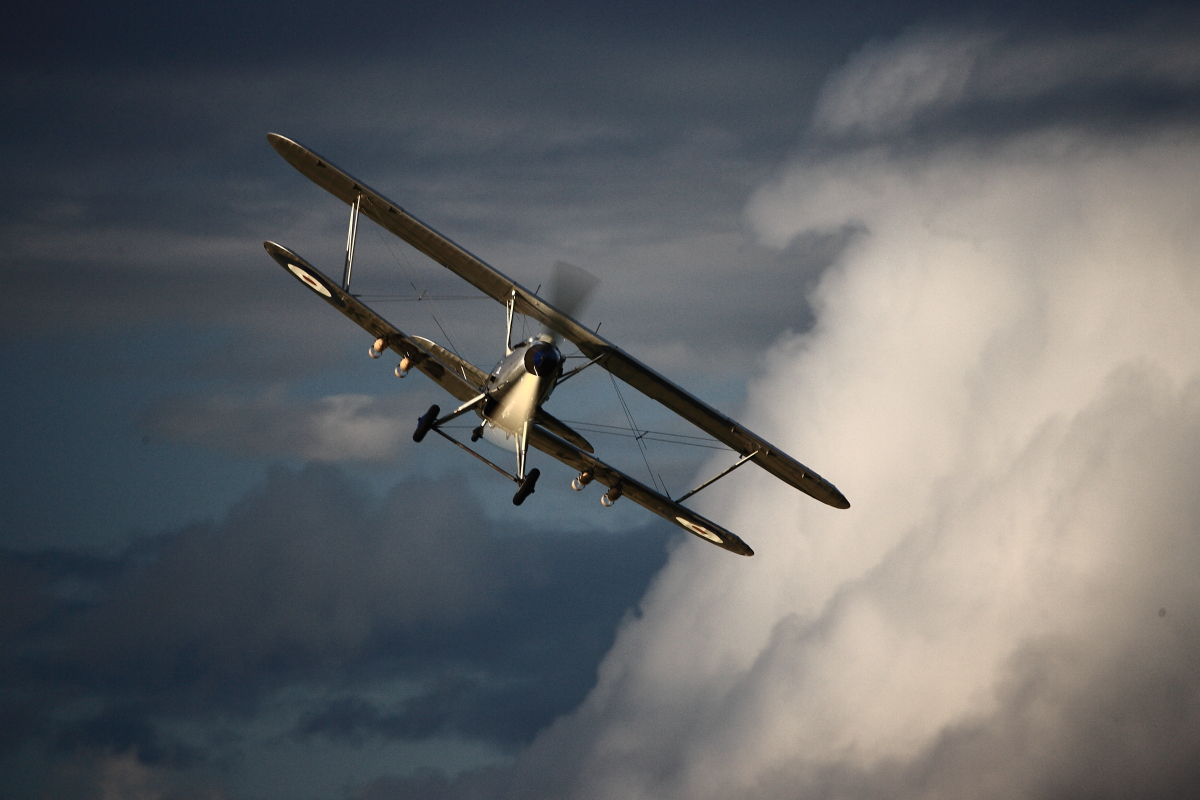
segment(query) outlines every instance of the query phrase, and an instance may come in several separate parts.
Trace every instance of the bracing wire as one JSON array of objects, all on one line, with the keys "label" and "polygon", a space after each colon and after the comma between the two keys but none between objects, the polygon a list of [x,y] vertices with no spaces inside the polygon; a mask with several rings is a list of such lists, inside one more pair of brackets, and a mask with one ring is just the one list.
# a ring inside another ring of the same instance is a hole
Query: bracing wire
[{"label": "bracing wire", "polygon": [[[649,463],[646,441],[655,441],[718,450],[730,450],[712,438],[668,433],[639,429],[628,405],[613,375],[608,374],[629,425],[628,429],[615,426],[575,421],[570,423],[588,432],[634,438],[651,480],[657,490],[667,494],[665,484]],[[492,300],[487,295],[430,295],[427,289],[419,289],[409,269],[380,233],[377,226],[373,226],[377,236],[412,288],[416,296],[379,294],[375,295],[355,295],[360,298],[386,302],[428,302],[431,317],[444,337],[451,351],[462,357],[450,335],[440,320],[435,300]],[[528,319],[522,314],[522,333],[527,336]],[[366,197],[367,202],[375,205],[370,198]]]},{"label": "bracing wire", "polygon": [[481,300],[494,301],[491,297],[484,295],[426,295],[425,297],[406,295],[372,294],[356,294],[356,298],[381,302],[420,302],[424,300],[454,301],[463,300]]},{"label": "bracing wire", "polygon": [[646,446],[643,440],[648,432],[639,432],[631,412],[614,377],[610,372],[609,376],[625,414],[639,449],[652,482],[656,489],[666,494],[665,486],[659,487],[659,481],[649,463]]},{"label": "bracing wire", "polygon": [[[429,295],[427,290],[418,289],[412,276],[386,240],[380,233],[376,225],[374,231],[393,259],[404,274],[417,296],[413,301],[428,302],[430,311],[431,317],[443,335],[451,351],[461,358],[462,357],[449,334],[439,319],[433,295]],[[370,198],[366,197],[367,201],[375,208],[377,214],[381,212]]]},{"label": "bracing wire", "polygon": [[654,441],[678,445],[733,452],[733,448],[727,446],[710,437],[706,437],[647,430],[630,431],[628,427],[574,420],[563,420],[563,422],[576,428],[583,432],[631,438],[640,438],[646,441]]}]

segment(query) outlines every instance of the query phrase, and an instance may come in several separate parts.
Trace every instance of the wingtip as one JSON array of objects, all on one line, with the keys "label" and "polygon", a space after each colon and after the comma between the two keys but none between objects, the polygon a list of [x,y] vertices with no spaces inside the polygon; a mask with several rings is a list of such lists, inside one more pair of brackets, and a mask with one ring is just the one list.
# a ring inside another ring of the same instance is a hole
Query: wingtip
[{"label": "wingtip", "polygon": [[730,538],[724,539],[719,546],[732,553],[743,556],[749,557],[755,554],[752,548],[743,540],[735,535],[730,534]]},{"label": "wingtip", "polygon": [[831,501],[828,503],[833,507],[844,510],[851,507],[847,498],[835,487],[831,487],[832,491]]},{"label": "wingtip", "polygon": [[296,147],[300,146],[295,141],[277,133],[269,132],[267,135],[267,141],[275,150],[281,154],[289,147]]}]

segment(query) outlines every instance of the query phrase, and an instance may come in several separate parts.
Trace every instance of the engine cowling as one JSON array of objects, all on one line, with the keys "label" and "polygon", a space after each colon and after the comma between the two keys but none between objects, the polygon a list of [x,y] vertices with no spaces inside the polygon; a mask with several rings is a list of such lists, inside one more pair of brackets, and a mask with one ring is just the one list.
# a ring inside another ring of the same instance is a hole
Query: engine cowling
[{"label": "engine cowling", "polygon": [[523,358],[524,367],[527,372],[539,377],[551,377],[561,370],[563,358],[557,347],[550,343],[538,341],[527,348]]}]

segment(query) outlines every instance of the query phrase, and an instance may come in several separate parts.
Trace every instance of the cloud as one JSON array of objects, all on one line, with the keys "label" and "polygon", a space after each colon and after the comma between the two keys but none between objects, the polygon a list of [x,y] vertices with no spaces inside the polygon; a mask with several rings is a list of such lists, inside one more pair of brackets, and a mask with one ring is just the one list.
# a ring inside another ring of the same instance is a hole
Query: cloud
[{"label": "cloud", "polygon": [[1107,136],[1062,130],[1016,135],[998,144],[948,143],[918,155],[881,147],[797,160],[750,201],[747,219],[777,248],[814,231],[860,230],[814,289],[815,328],[780,340],[769,356],[767,374],[749,392],[745,422],[835,481],[855,505],[836,513],[768,480],[716,486],[701,505],[753,539],[757,558],[739,562],[701,548],[678,548],[642,603],[643,616],[624,625],[585,704],[543,732],[510,773],[508,796],[598,798],[903,797],[1188,796],[1199,784],[1193,756],[1200,744],[1200,681],[1194,667],[1200,647],[1200,502],[1194,489],[1200,464],[1200,140],[1191,130]]},{"label": "cloud", "polygon": [[[0,699],[0,718],[7,722],[0,744],[0,760],[44,758],[47,771],[117,752],[177,785],[237,785],[238,763],[284,758],[283,753],[327,754],[340,747],[347,758],[395,743],[419,745],[441,742],[476,743],[478,750],[510,751],[582,700],[619,623],[665,560],[666,525],[613,533],[561,533],[489,521],[460,477],[406,481],[377,498],[332,466],[312,464],[299,472],[277,468],[219,522],[197,524],[145,538],[113,557],[49,552],[21,554],[0,550],[7,618],[0,665],[13,692]],[[322,768],[302,754],[294,775]]]},{"label": "cloud", "polygon": [[[1012,104],[1028,103],[1054,96],[1060,116],[1070,94],[1086,97],[1092,108],[1081,113],[1096,116],[1115,101],[1138,99],[1138,89],[1170,95],[1180,92],[1194,94],[1200,79],[1200,62],[1195,37],[1186,26],[1170,33],[1132,34],[1099,33],[1089,36],[1026,38],[1007,37],[996,31],[950,30],[925,26],[916,28],[889,42],[870,42],[827,80],[818,97],[811,124],[816,131],[833,135],[856,134],[874,137],[901,134],[924,119],[935,118],[961,106],[1007,103],[1013,115]],[[1037,123],[1045,123],[1044,115],[1038,115]],[[991,114],[986,118],[994,127],[995,121]]]},{"label": "cloud", "polygon": [[58,766],[47,786],[46,795],[63,798],[83,798],[103,800],[225,800],[227,794],[212,786],[180,786],[167,772],[147,765],[139,759],[137,752],[130,750],[119,754],[91,752],[82,754]]},{"label": "cloud", "polygon": [[[168,530],[109,560],[2,554],[6,752],[130,753],[164,771],[254,763],[259,775],[311,773],[384,742],[490,742],[508,753],[550,725],[511,770],[470,770],[458,778],[356,771],[342,794],[607,797],[1101,793],[1117,785],[1162,794],[1195,781],[1196,140],[1185,126],[1145,135],[1165,118],[1186,120],[1195,75],[1189,42],[1162,35],[1021,42],[994,33],[916,31],[892,44],[872,45],[828,84],[806,150],[751,202],[747,220],[779,256],[751,244],[737,225],[744,194],[764,179],[809,96],[797,61],[711,58],[705,68],[653,70],[653,82],[612,81],[613,64],[643,76],[663,55],[647,46],[641,62],[613,49],[587,79],[546,67],[538,50],[517,70],[484,70],[489,80],[470,84],[483,62],[224,71],[135,79],[24,72],[5,271],[14,292],[9,326],[62,338],[64,322],[87,332],[88,361],[103,351],[100,334],[122,339],[99,368],[127,370],[199,347],[225,392],[231,369],[256,383],[223,395],[206,386],[153,407],[160,435],[236,453],[387,460],[386,407],[348,394],[311,402],[263,392],[260,366],[225,354],[272,355],[270,381],[314,375],[314,348],[327,347],[324,365],[362,335],[299,288],[285,285],[259,243],[269,235],[336,265],[344,216],[267,150],[261,132],[276,126],[325,152],[531,286],[559,257],[585,265],[606,279],[592,321],[662,369],[710,377],[769,368],[738,417],[834,479],[856,504],[841,514],[743,470],[697,499],[716,517],[743,532],[760,553],[748,563],[695,543],[677,550],[601,668],[597,688],[576,714],[601,654],[662,561],[660,527],[599,537],[517,529],[488,520],[457,479],[405,482],[377,498],[329,466],[275,472],[224,519]],[[1090,102],[1109,95],[1134,136],[1102,131]],[[209,347],[213,324],[235,328],[228,351]],[[1172,115],[1137,103],[1164,87]],[[348,448],[319,432],[367,432]],[[196,377],[190,351],[171,378]],[[26,493],[30,474],[15,458],[12,471]],[[161,255],[124,257],[142,240]],[[176,332],[201,325],[199,346]],[[676,317],[663,316],[661,297],[670,292]],[[1058,100],[1075,102],[1077,115],[1057,114]]]},{"label": "cloud", "polygon": [[821,90],[813,116],[814,127],[829,132],[845,132],[860,128],[871,135],[905,128],[917,114],[950,106],[962,100],[966,93],[968,82],[981,52],[989,48],[994,37],[941,31],[920,31],[886,44],[869,44],[829,79]]},{"label": "cloud", "polygon": [[386,463],[395,461],[412,435],[402,411],[408,407],[393,397],[379,398],[362,395],[334,395],[307,402],[287,397],[276,391],[249,398],[218,396],[205,398],[174,396],[157,401],[143,416],[142,426],[152,436],[242,455],[297,458],[308,461],[327,462],[357,461]]},{"label": "cloud", "polygon": [[[740,202],[793,136],[794,121],[768,108],[765,95],[795,84],[790,56],[683,47],[662,70],[662,49],[628,42],[606,50],[600,63],[581,62],[576,51],[536,35],[528,51],[499,65],[469,47],[470,56],[421,59],[416,51],[363,54],[335,66],[280,62],[259,65],[191,64],[162,72],[141,64],[102,67],[12,68],[0,76],[0,96],[25,123],[0,133],[24,157],[11,166],[14,191],[0,201],[9,213],[0,230],[0,271],[18,295],[0,333],[51,335],[66,318],[95,330],[222,324],[261,338],[299,329],[313,313],[310,296],[290,293],[260,245],[266,237],[282,241],[331,273],[340,267],[345,231],[344,207],[293,170],[265,144],[264,133],[275,129],[316,149],[532,289],[547,280],[552,263],[565,258],[606,279],[591,322],[638,324],[648,313],[644,298],[665,287],[685,293],[684,302],[702,313],[674,315],[670,327],[686,331],[685,342],[740,316],[740,298],[726,293],[775,282],[776,264],[739,229]],[[407,286],[391,255],[370,230],[364,230],[356,279],[386,294]],[[779,291],[776,329],[805,320],[802,296]],[[468,287],[437,266],[417,271],[420,284],[443,282],[455,294]],[[677,109],[699,102],[705,112],[677,126]],[[711,275],[730,275],[717,292],[697,290]],[[476,325],[473,306],[462,326]]]}]

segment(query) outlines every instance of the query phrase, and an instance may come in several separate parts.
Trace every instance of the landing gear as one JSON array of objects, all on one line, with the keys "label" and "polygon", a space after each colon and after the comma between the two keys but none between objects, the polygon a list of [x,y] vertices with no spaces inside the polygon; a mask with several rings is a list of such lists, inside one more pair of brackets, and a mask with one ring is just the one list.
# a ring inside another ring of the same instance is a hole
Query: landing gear
[{"label": "landing gear", "polygon": [[513,505],[520,506],[528,496],[534,492],[537,481],[540,475],[540,471],[536,468],[529,471],[525,478],[521,481],[520,486],[513,498]]},{"label": "landing gear", "polygon": [[435,422],[437,421],[440,410],[439,406],[435,404],[431,406],[425,414],[419,418],[417,428],[413,435],[414,442],[421,442],[427,433],[432,429]]},{"label": "landing gear", "polygon": [[[517,468],[515,474],[509,472],[442,430],[442,426],[474,408],[487,399],[486,394],[480,394],[439,419],[440,411],[439,405],[432,405],[418,420],[418,424],[413,436],[414,442],[421,442],[429,432],[433,431],[518,484],[518,489],[513,497],[514,505],[520,506],[534,491],[541,472],[537,469],[526,471],[526,463],[529,422],[525,423],[517,434]],[[470,437],[473,443],[483,437],[487,422],[472,429]]]}]

